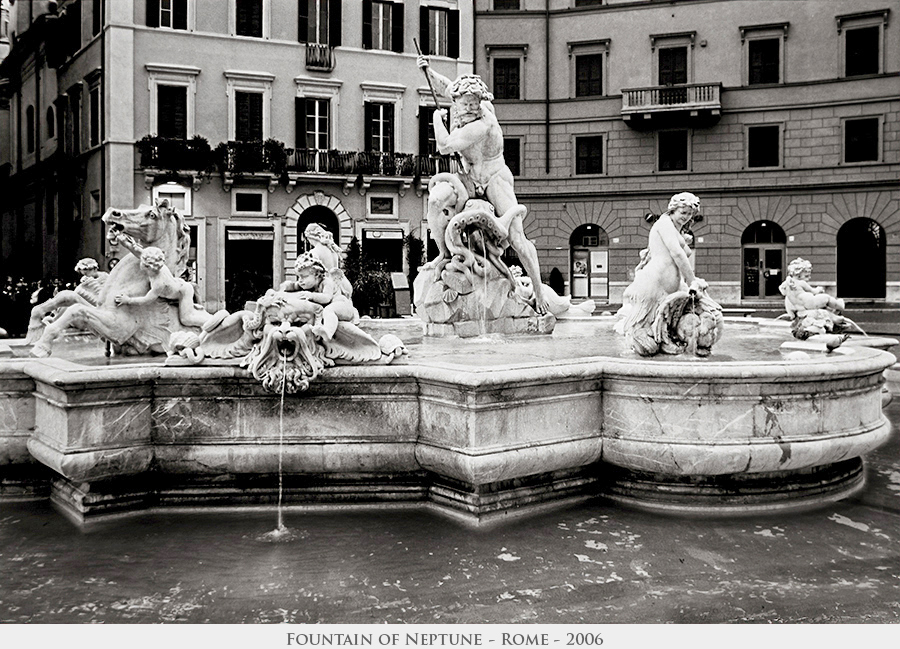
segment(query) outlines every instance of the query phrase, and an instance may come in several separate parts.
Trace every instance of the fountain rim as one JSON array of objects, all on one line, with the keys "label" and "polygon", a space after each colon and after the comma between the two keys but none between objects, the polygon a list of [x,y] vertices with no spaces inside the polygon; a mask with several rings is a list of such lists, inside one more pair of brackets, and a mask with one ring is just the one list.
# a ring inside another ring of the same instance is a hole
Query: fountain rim
[{"label": "fountain rim", "polygon": [[[438,361],[418,362],[413,358],[407,365],[337,366],[328,369],[316,382],[342,383],[350,379],[373,379],[378,378],[459,384],[463,387],[498,385],[513,382],[543,382],[568,379],[637,378],[650,381],[735,380],[749,383],[779,381],[819,381],[880,373],[897,362],[893,354],[879,349],[853,346],[851,353],[825,353],[802,360],[720,361],[705,359],[692,362],[599,356],[543,362],[533,361],[486,366],[467,366]],[[63,389],[114,387],[124,382],[132,384],[213,380],[218,381],[254,382],[247,371],[235,364],[209,365],[165,365],[159,362],[96,366],[82,365],[68,360],[51,357],[47,359],[10,359],[0,365],[18,365],[20,371],[46,385]]]}]

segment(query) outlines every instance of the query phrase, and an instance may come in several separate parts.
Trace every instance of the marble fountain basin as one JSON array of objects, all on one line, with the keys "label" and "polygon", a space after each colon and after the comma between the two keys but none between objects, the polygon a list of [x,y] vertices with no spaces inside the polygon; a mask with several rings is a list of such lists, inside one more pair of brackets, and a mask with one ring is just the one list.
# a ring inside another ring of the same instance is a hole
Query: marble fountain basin
[{"label": "marble fountain basin", "polygon": [[148,509],[274,504],[277,498],[279,457],[286,505],[335,506],[406,503],[434,507],[476,524],[595,496],[663,512],[744,514],[815,507],[849,496],[865,486],[864,455],[888,439],[890,425],[882,413],[884,372],[897,359],[883,349],[897,342],[887,338],[850,341],[833,353],[785,354],[778,347],[792,338],[784,323],[750,318],[727,318],[724,337],[707,360],[690,357],[638,358],[612,330],[612,317],[559,322],[553,335],[420,340],[415,321],[398,322],[410,351],[406,365],[330,368],[303,394],[282,397],[266,392],[237,365],[172,366],[159,359],[104,359],[101,348],[74,346],[49,359],[31,359],[16,351],[0,361],[0,470],[5,495],[47,497],[77,521]]}]

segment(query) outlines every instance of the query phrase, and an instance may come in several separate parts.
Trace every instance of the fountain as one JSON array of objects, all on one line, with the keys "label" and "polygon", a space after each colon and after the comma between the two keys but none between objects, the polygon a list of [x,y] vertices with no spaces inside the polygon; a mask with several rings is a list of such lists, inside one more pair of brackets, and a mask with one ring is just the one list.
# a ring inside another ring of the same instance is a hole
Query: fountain
[{"label": "fountain", "polygon": [[[124,237],[132,252],[109,274],[96,307],[72,304],[35,345],[9,345],[0,364],[0,475],[5,496],[47,497],[78,523],[134,511],[253,505],[361,506],[387,503],[431,507],[477,524],[596,496],[661,512],[740,514],[816,507],[849,496],[865,486],[863,456],[888,438],[890,425],[882,413],[884,372],[895,360],[884,349],[897,341],[869,337],[830,347],[781,350],[791,336],[788,322],[726,317],[693,272],[691,240],[683,228],[697,215],[697,197],[679,193],[656,224],[620,317],[588,317],[593,305],[572,305],[541,284],[532,245],[521,232],[525,208],[517,204],[502,156],[487,170],[468,159],[474,146],[495,147],[499,129],[483,89],[481,105],[456,116],[451,132],[435,117],[438,146],[462,154],[469,175],[433,178],[428,217],[441,254],[418,274],[415,293],[421,321],[360,322],[327,236],[297,260],[296,276],[237,313],[210,314],[184,302],[177,212],[164,206],[110,212],[111,236]],[[99,345],[55,343],[68,326],[88,327],[112,342],[116,354],[108,360]],[[505,245],[516,246],[530,283],[499,261]],[[393,326],[421,331],[404,344],[395,335],[374,339],[368,332]],[[139,261],[151,244],[162,252],[155,270]],[[462,85],[435,78],[440,89],[481,88],[468,76]],[[155,230],[129,227],[155,208]],[[452,137],[468,128],[481,129],[481,139]],[[471,91],[453,98],[465,105]]]}]

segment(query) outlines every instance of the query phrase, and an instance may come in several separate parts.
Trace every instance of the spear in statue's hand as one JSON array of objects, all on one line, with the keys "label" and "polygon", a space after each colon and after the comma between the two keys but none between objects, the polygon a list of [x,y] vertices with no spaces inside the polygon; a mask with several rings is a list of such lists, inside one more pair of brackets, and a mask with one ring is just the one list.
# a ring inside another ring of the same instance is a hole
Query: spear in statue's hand
[{"label": "spear in statue's hand", "polygon": [[[439,110],[440,108],[436,92],[435,91],[430,76],[425,68],[422,68],[427,82],[432,95],[435,107],[435,110]],[[414,44],[416,48],[418,56],[422,56],[420,48],[416,38],[413,38]],[[447,125],[449,131],[449,119]]]}]

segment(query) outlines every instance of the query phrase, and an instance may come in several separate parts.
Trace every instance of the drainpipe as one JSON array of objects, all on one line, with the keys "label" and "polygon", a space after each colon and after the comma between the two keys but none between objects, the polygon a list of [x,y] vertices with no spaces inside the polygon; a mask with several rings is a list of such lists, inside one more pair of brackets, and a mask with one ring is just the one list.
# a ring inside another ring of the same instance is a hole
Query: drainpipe
[{"label": "drainpipe", "polygon": [[[101,0],[99,4],[100,10],[100,36],[101,70],[99,96],[99,125],[100,153],[100,214],[105,213],[106,203],[106,144],[107,140],[105,131],[106,117],[105,91],[106,87],[106,26],[105,16],[106,0]],[[106,257],[106,247],[105,224],[101,219],[100,224],[100,234],[101,256]]]},{"label": "drainpipe", "polygon": [[551,148],[550,137],[550,53],[549,47],[550,24],[550,13],[549,6],[550,0],[545,0],[545,86],[545,173],[550,174],[550,152]]}]

